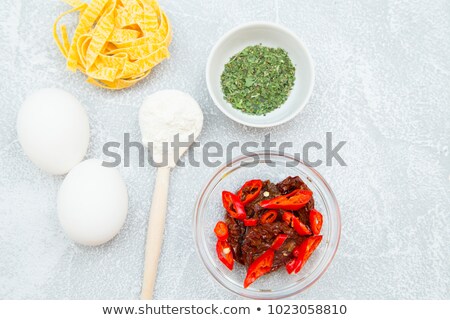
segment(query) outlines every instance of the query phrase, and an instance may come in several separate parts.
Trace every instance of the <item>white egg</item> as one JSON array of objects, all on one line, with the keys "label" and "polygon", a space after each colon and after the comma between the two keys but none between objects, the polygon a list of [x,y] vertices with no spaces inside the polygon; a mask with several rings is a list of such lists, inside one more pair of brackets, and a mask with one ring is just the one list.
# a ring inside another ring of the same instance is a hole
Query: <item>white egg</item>
[{"label": "white egg", "polygon": [[24,102],[19,112],[17,120],[17,130],[19,142],[22,146],[25,153],[33,163],[43,170],[51,174],[65,174],[83,159],[86,153],[88,147],[90,134],[88,117],[84,108],[74,96],[64,90],[52,88],[40,90],[30,95]]},{"label": "white egg", "polygon": [[69,237],[74,241],[80,244],[93,246],[102,244],[110,240],[119,232],[125,221],[128,209],[128,196],[126,186],[118,170],[114,168],[110,168],[102,166],[102,160],[90,159],[82,162],[73,168],[65,178],[61,186],[58,194],[57,205],[58,214],[61,225]]}]

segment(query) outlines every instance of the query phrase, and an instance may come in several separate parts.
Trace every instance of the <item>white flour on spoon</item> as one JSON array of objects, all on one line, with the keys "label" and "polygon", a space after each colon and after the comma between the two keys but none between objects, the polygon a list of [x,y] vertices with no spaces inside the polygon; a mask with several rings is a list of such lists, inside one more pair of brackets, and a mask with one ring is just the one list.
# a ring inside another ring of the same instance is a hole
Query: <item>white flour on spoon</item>
[{"label": "white flour on spoon", "polygon": [[[203,121],[203,114],[199,105],[189,94],[176,90],[161,90],[145,98],[139,113],[139,121],[142,137],[142,141],[145,147],[149,147],[153,153],[152,157],[155,163],[160,164],[166,159],[168,160],[167,167],[174,167],[179,159],[174,159],[174,150],[171,145],[176,135],[179,134],[179,141],[184,142],[188,142],[191,134],[195,140],[201,132]],[[189,147],[185,146],[177,151],[180,157]],[[163,146],[164,142],[168,143],[167,151]]]}]

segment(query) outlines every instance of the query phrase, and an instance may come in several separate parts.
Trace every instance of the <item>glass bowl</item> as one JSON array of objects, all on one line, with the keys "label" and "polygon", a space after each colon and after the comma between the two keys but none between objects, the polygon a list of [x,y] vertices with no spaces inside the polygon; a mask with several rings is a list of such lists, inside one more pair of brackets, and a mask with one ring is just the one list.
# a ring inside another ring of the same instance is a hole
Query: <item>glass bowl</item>
[{"label": "glass bowl", "polygon": [[[194,237],[197,251],[201,260],[212,277],[225,288],[232,292],[245,298],[258,299],[282,299],[300,293],[314,284],[325,272],[333,259],[338,247],[341,229],[340,212],[335,196],[327,183],[317,171],[290,155],[261,151],[248,156],[244,155],[235,158],[221,167],[217,171],[207,183],[197,200],[194,215]],[[246,273],[245,267],[235,262],[233,271],[228,270],[219,260],[215,250],[217,239],[213,231],[215,225],[219,220],[223,220],[225,212],[221,202],[221,194],[224,189],[235,193],[247,180],[255,179],[268,180],[276,183],[289,176],[299,176],[308,186],[312,190],[316,209],[322,213],[324,218],[322,230],[323,240],[299,273],[288,275],[284,267],[258,279],[248,288],[243,288],[243,283]]]}]

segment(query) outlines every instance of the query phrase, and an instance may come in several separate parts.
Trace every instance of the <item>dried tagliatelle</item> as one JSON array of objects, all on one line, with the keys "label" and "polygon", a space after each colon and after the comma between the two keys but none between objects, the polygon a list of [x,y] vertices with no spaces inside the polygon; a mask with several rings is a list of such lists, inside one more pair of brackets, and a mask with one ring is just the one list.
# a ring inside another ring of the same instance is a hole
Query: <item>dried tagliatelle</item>
[{"label": "dried tagliatelle", "polygon": [[[53,31],[54,38],[61,52],[67,60],[67,68],[74,72],[78,69],[88,76],[88,82],[98,86],[110,89],[119,89],[126,88],[145,78],[157,64],[169,57],[168,47],[172,38],[171,28],[167,17],[158,4],[157,0],[93,0],[88,4],[78,0],[62,0],[73,7],[58,17],[54,24]],[[79,22],[74,32],[72,40],[69,40],[67,29],[65,25],[58,26],[60,21],[65,15],[79,11]]]}]

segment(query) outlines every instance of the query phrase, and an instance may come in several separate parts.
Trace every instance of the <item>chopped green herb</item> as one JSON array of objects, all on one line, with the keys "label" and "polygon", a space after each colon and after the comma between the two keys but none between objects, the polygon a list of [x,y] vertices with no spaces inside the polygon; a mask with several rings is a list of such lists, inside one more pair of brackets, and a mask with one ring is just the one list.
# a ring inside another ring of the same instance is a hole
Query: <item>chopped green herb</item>
[{"label": "chopped green herb", "polygon": [[274,110],[283,104],[287,99],[295,81],[295,68],[286,51],[280,48],[272,48],[259,45],[255,45],[246,48],[232,57],[225,67],[221,77],[221,85],[225,100],[229,102],[233,107],[247,113],[257,115],[263,115]]}]

